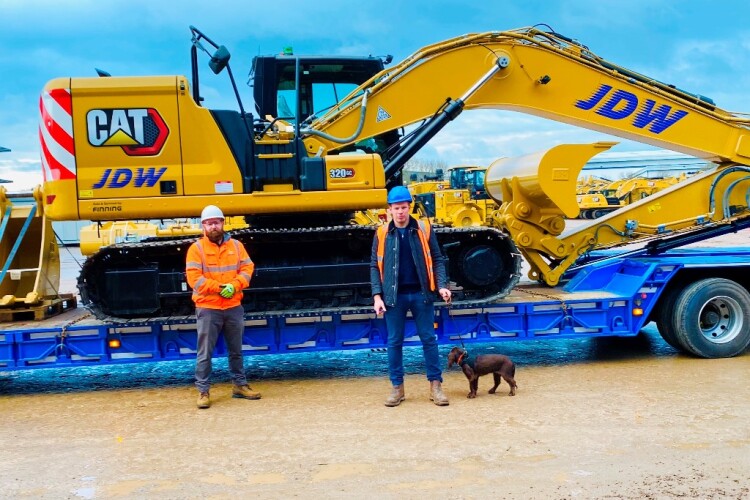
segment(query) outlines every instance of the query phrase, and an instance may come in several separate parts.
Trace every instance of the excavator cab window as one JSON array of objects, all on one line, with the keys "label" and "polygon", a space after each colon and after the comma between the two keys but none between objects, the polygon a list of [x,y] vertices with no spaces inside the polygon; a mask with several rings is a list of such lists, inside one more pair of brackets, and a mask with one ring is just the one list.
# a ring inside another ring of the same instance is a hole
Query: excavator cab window
[{"label": "excavator cab window", "polygon": [[[257,115],[262,118],[270,116],[292,122],[309,120],[313,117],[320,117],[359,86],[384,69],[384,62],[380,57],[307,56],[277,55],[279,56],[258,56],[254,59],[250,79],[252,85]],[[341,149],[337,152],[360,151],[368,153],[382,153],[400,140],[399,131],[391,131]]]},{"label": "excavator cab window", "polygon": [[469,172],[468,188],[470,189],[470,198],[477,200],[481,200],[490,198],[485,189],[485,178],[486,170],[482,169],[478,169]]},{"label": "excavator cab window", "polygon": [[450,176],[449,180],[451,189],[466,189],[468,182],[468,175],[470,171],[466,168],[472,168],[470,167],[455,167],[450,170]]},{"label": "excavator cab window", "polygon": [[[356,88],[384,68],[383,61],[378,57],[304,56],[277,55],[279,56],[255,56],[250,77],[257,114],[261,116],[285,117],[286,110],[291,112],[290,119],[305,120],[314,114],[323,113]],[[278,105],[285,102],[284,110]]]},{"label": "excavator cab window", "polygon": [[[320,83],[314,82],[310,85],[304,85],[302,89],[300,103],[302,110],[301,117],[303,121],[311,115],[320,116],[332,108],[344,97],[359,86],[353,83],[338,83],[334,82]],[[294,85],[294,81],[282,81],[278,83],[277,106],[278,118],[292,122],[296,121],[297,111],[296,107],[297,99],[297,92]]]}]

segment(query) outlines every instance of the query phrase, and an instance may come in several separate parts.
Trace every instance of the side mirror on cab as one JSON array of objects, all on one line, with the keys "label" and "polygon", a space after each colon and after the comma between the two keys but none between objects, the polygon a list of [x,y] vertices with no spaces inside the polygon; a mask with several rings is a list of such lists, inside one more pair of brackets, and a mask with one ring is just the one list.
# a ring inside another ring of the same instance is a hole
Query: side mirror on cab
[{"label": "side mirror on cab", "polygon": [[225,46],[221,45],[216,51],[211,58],[209,62],[209,66],[213,73],[218,75],[223,69],[227,66],[231,56],[228,50]]}]

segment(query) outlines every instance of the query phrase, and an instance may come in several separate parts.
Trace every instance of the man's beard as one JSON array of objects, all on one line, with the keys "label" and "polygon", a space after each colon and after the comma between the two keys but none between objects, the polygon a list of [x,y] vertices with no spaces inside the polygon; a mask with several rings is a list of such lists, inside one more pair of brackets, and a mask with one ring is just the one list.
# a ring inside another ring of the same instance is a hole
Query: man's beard
[{"label": "man's beard", "polygon": [[207,231],[207,235],[208,239],[214,243],[218,244],[222,241],[224,233],[223,230],[216,229],[212,229],[212,230]]}]

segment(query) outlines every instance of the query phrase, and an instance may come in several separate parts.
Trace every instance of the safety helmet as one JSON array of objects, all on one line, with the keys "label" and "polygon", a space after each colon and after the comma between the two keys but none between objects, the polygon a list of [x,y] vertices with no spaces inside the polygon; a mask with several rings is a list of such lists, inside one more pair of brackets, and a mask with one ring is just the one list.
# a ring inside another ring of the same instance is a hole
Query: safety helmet
[{"label": "safety helmet", "polygon": [[223,212],[217,206],[213,205],[208,205],[202,210],[201,217],[201,223],[209,219],[219,218],[223,220],[225,218]]},{"label": "safety helmet", "polygon": [[387,203],[390,204],[402,202],[407,202],[411,203],[413,201],[411,194],[408,189],[404,186],[395,186],[389,191],[387,198]]}]

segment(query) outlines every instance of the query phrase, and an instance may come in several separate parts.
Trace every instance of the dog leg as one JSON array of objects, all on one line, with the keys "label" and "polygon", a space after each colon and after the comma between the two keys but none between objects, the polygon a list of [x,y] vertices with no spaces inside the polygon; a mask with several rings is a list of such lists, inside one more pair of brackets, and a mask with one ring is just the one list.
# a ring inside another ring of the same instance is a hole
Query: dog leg
[{"label": "dog leg", "polygon": [[509,396],[515,396],[516,394],[517,385],[513,377],[504,376],[503,377],[509,385],[510,385],[511,389],[509,393]]},{"label": "dog leg", "polygon": [[495,394],[496,390],[500,384],[502,379],[500,374],[497,372],[493,372],[494,384],[494,386],[487,392],[490,394]]},{"label": "dog leg", "polygon": [[469,398],[476,398],[478,386],[478,377],[476,377],[471,380],[470,381],[470,391],[468,395],[466,396]]}]

